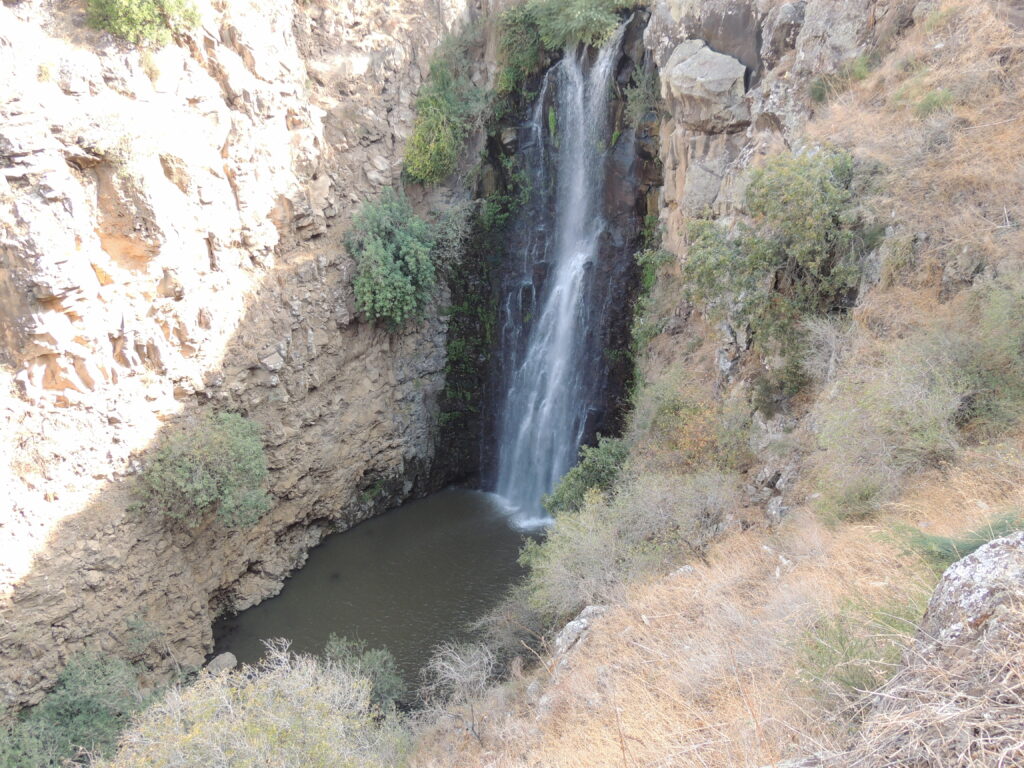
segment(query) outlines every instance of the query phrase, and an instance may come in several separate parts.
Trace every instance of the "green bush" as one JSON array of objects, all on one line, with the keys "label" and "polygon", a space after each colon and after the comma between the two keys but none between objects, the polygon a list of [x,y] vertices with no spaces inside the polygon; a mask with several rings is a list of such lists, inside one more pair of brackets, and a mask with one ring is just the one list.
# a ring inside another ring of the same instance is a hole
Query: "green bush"
[{"label": "green bush", "polygon": [[428,224],[416,215],[403,194],[386,189],[378,201],[364,203],[354,218],[345,242],[346,248],[357,264],[353,284],[357,308],[372,321],[380,320],[393,327],[398,327],[408,320],[420,318],[436,284],[436,271],[432,255],[434,237]]},{"label": "green bush", "polygon": [[324,653],[325,658],[342,666],[354,676],[367,679],[371,686],[370,700],[372,705],[381,711],[390,710],[405,693],[405,685],[399,672],[394,656],[386,649],[367,649],[365,642],[340,637],[332,633],[325,646]]},{"label": "green bush", "polygon": [[783,387],[791,394],[802,382],[800,358],[803,352],[800,324],[805,318],[843,309],[850,304],[859,281],[861,257],[869,247],[857,217],[851,186],[853,179],[853,159],[844,152],[822,151],[800,155],[780,155],[754,173],[745,199],[755,225],[741,228],[737,237],[732,237],[716,222],[701,219],[690,224],[690,248],[684,272],[691,298],[703,304],[712,315],[749,325],[760,352],[784,359],[779,371]]},{"label": "green bush", "polygon": [[221,413],[211,416],[203,416],[190,423],[187,428],[168,437],[154,452],[140,475],[136,493],[138,499],[134,507],[138,511],[155,511],[172,518],[184,521],[190,527],[198,526],[211,512],[228,527],[235,528],[254,524],[270,507],[270,500],[264,488],[268,474],[258,425],[237,414]]},{"label": "green bush", "polygon": [[57,685],[39,705],[29,710],[4,730],[0,726],[0,768],[45,768],[65,765],[66,760],[87,762],[92,758],[113,755],[120,732],[128,725],[130,717],[145,706],[146,698],[139,688],[136,673],[130,665],[119,659],[94,653],[84,653],[72,658],[60,676]]},{"label": "green bush", "polygon": [[623,439],[601,437],[596,446],[585,446],[581,449],[579,463],[564,476],[552,493],[544,499],[545,508],[553,515],[578,511],[583,504],[588,491],[595,489],[603,492],[611,489],[618,480],[625,462],[629,454],[629,447]]},{"label": "green bush", "polygon": [[624,92],[626,103],[624,114],[626,124],[635,127],[641,124],[652,113],[657,113],[661,100],[659,75],[655,67],[637,68],[630,84],[625,87]]},{"label": "green bush", "polygon": [[416,117],[412,134],[407,144],[404,168],[409,177],[417,181],[430,184],[439,183],[453,173],[471,130],[480,120],[485,104],[484,92],[471,81],[469,52],[470,34],[465,34],[448,38],[439,48],[432,60],[427,81],[421,89],[415,105]]},{"label": "green bush", "polygon": [[277,768],[388,768],[404,764],[410,740],[401,720],[392,712],[382,712],[371,704],[371,683],[342,664],[305,655],[290,654],[285,643],[270,643],[266,657],[258,666],[218,675],[204,673],[188,687],[176,687],[135,718],[131,727],[124,732],[116,759],[104,764],[108,768],[169,768],[181,766],[273,766]]},{"label": "green bush", "polygon": [[192,0],[88,0],[87,20],[91,26],[104,30],[135,44],[151,43],[157,45],[163,45],[170,42],[172,34],[195,27],[199,22],[199,15]]},{"label": "green bush", "polygon": [[541,71],[547,59],[547,55],[535,17],[526,5],[518,5],[505,10],[499,21],[499,53],[502,66],[495,85],[495,92],[500,97],[518,94],[529,77]]},{"label": "green bush", "polygon": [[546,48],[555,51],[575,47],[582,43],[591,46],[599,46],[609,38],[621,22],[619,12],[635,7],[639,4],[638,0],[529,0],[526,7],[537,23],[542,41]]}]

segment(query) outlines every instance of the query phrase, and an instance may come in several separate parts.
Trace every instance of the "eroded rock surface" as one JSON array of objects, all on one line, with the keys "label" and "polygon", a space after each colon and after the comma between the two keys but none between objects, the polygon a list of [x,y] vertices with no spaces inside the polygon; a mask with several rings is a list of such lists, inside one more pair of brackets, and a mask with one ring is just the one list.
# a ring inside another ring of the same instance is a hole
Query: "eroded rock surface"
[{"label": "eroded rock surface", "polygon": [[[419,326],[394,334],[357,320],[350,286],[352,265],[340,242],[353,206],[399,180],[403,142],[412,129],[413,103],[435,44],[467,10],[464,2],[236,3],[200,4],[201,26],[160,50],[144,52],[85,26],[84,5],[25,0],[0,6],[0,411],[3,422],[0,473],[7,498],[0,515],[0,707],[37,702],[72,653],[93,646],[146,660],[156,671],[199,666],[211,646],[210,623],[219,610],[249,606],[271,594],[327,531],[346,527],[413,491],[431,460],[437,396],[443,385],[446,321],[437,311]],[[253,529],[230,532],[214,524],[192,532],[127,510],[131,478],[152,439],[206,408],[242,412],[262,425],[276,507]]]}]

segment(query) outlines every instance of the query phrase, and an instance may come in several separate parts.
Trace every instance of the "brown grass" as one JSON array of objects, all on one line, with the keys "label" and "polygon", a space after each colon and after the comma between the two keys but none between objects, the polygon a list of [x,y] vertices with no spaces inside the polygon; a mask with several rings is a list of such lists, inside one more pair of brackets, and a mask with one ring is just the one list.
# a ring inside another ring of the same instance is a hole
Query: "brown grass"
[{"label": "brown grass", "polygon": [[814,138],[853,147],[859,157],[874,159],[884,165],[884,190],[874,202],[884,221],[899,225],[909,237],[927,232],[927,239],[917,241],[915,279],[934,283],[945,275],[947,284],[969,276],[984,265],[998,264],[1007,254],[1016,259],[1024,245],[1024,166],[1021,162],[1020,141],[1024,128],[1020,107],[1024,99],[1024,33],[1010,26],[987,2],[949,3],[910,33],[906,41],[865,82],[837,99],[810,129]]},{"label": "brown grass", "polygon": [[[958,678],[955,669],[889,719],[869,719],[871,747],[854,736],[856,725],[818,696],[802,665],[802,652],[819,619],[849,612],[852,606],[922,605],[935,583],[935,575],[917,555],[906,552],[889,528],[893,521],[952,536],[975,528],[1007,504],[1024,503],[1024,443],[973,450],[955,472],[923,478],[887,511],[885,523],[828,528],[802,509],[775,532],[740,533],[720,542],[693,572],[659,579],[629,589],[560,669],[549,664],[532,675],[543,693],[542,704],[523,693],[531,679],[519,679],[489,695],[479,742],[467,734],[435,732],[422,745],[413,765],[572,768],[646,766],[754,768],[809,754],[842,755],[850,744],[861,744],[854,765],[878,765],[864,749],[885,750],[899,719],[927,731],[928,707],[942,701]],[[977,710],[965,705],[956,722],[966,724]],[[998,720],[1009,734],[1016,714]],[[921,765],[975,765],[952,762]]]}]

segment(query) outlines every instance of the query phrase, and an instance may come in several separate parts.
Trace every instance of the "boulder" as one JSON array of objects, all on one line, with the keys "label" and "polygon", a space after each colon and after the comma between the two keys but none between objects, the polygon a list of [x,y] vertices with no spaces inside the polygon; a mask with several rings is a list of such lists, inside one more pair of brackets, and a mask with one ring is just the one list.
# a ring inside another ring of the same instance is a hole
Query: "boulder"
[{"label": "boulder", "polygon": [[206,670],[213,675],[223,674],[235,669],[238,664],[237,659],[231,652],[224,652],[213,658],[206,666]]},{"label": "boulder", "polygon": [[750,122],[750,113],[745,98],[746,67],[736,59],[714,51],[702,40],[692,39],[682,42],[672,53],[662,74],[662,95],[669,103],[677,123],[692,130],[710,133],[735,132],[744,129]]}]

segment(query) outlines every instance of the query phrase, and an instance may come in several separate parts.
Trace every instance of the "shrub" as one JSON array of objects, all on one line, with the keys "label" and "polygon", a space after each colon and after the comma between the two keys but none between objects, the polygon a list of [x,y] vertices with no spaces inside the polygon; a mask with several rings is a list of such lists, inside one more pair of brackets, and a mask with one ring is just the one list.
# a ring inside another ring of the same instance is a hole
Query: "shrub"
[{"label": "shrub", "polygon": [[608,600],[621,585],[666,568],[688,555],[701,555],[714,536],[720,532],[736,499],[733,479],[714,471],[689,476],[649,473],[622,482],[610,499],[591,492],[578,511],[561,514],[549,529],[545,541],[527,543],[520,560],[529,569],[526,584],[531,605],[553,622],[570,617],[586,605]]},{"label": "shrub", "polygon": [[436,717],[445,716],[459,720],[479,741],[481,737],[479,727],[481,723],[475,708],[477,699],[483,696],[497,672],[497,661],[492,651],[485,645],[444,643],[437,648],[423,671],[425,683],[422,690],[426,711]]},{"label": "shrub", "polygon": [[88,0],[87,20],[91,26],[107,31],[132,43],[163,45],[170,42],[172,34],[190,29],[199,23],[199,14],[191,0]]},{"label": "shrub", "polygon": [[257,666],[219,675],[204,673],[189,687],[175,687],[139,716],[122,737],[120,752],[107,768],[168,768],[175,766],[249,765],[282,768],[382,768],[402,764],[410,740],[396,715],[378,710],[371,704],[371,683],[340,663],[290,653],[285,642],[269,643],[265,659]]},{"label": "shrub", "polygon": [[270,500],[264,488],[268,474],[258,425],[237,414],[221,413],[197,418],[183,430],[165,439],[149,459],[140,475],[136,493],[138,499],[134,507],[138,511],[154,510],[194,528],[212,513],[230,529],[254,524],[270,507]]},{"label": "shrub", "polygon": [[431,252],[434,240],[428,224],[416,215],[403,194],[386,189],[378,201],[364,203],[354,218],[345,242],[346,248],[357,264],[353,286],[358,310],[365,313],[371,321],[381,320],[393,328],[420,317],[436,284],[436,271]]},{"label": "shrub", "polygon": [[762,353],[782,356],[781,383],[790,394],[801,382],[799,359],[802,349],[801,319],[846,308],[851,304],[859,281],[860,259],[868,247],[856,216],[851,186],[853,179],[853,159],[844,152],[822,151],[812,154],[779,156],[754,173],[747,193],[746,204],[755,221],[754,226],[741,228],[738,237],[730,237],[721,225],[704,219],[692,222],[689,233],[690,245],[684,272],[692,299],[703,303],[713,315],[749,326]]},{"label": "shrub", "polygon": [[914,111],[916,116],[922,119],[926,118],[935,112],[947,110],[953,101],[953,95],[948,89],[940,88],[931,91],[924,95],[921,99],[915,106]]},{"label": "shrub", "polygon": [[581,507],[588,492],[595,489],[602,492],[610,490],[618,480],[625,462],[629,454],[629,447],[623,439],[600,437],[597,446],[585,446],[581,449],[579,463],[564,476],[552,493],[544,501],[545,508],[553,515],[576,511]]},{"label": "shrub", "polygon": [[502,66],[495,85],[495,92],[499,97],[510,96],[519,93],[527,79],[538,72],[543,68],[547,55],[534,14],[526,5],[518,5],[505,10],[499,21],[499,53]]},{"label": "shrub", "polygon": [[404,171],[414,180],[430,184],[440,183],[454,171],[468,135],[481,116],[485,102],[483,92],[471,82],[468,50],[470,39],[468,35],[449,37],[438,49],[431,63],[427,81],[422,88],[416,102],[416,117],[412,134],[406,146]]},{"label": "shrub", "polygon": [[634,73],[633,80],[624,90],[626,101],[624,116],[626,124],[634,127],[639,126],[652,113],[657,113],[661,101],[660,84],[657,70],[653,67],[643,68],[638,67]]},{"label": "shrub", "polygon": [[131,716],[145,706],[146,700],[139,687],[135,671],[129,664],[116,658],[93,653],[84,653],[72,658],[61,674],[53,691],[37,706],[24,713],[18,721],[8,726],[7,733],[0,726],[0,737],[6,736],[4,747],[0,747],[0,767],[5,768],[37,768],[65,765],[65,760],[85,760],[113,754],[119,735]]},{"label": "shrub", "polygon": [[371,704],[382,712],[389,709],[405,694],[405,685],[399,672],[394,656],[386,649],[367,649],[363,641],[350,640],[331,633],[324,649],[324,657],[346,668],[353,676],[367,679],[371,686]]},{"label": "shrub", "polygon": [[896,492],[903,477],[928,467],[940,467],[953,459],[964,441],[972,436],[990,439],[1017,425],[1024,414],[1024,296],[1015,283],[994,281],[980,284],[961,300],[960,310],[945,320],[906,336],[869,361],[861,362],[838,380],[833,398],[821,404],[818,420],[820,446],[826,450],[819,475],[821,494],[817,507],[828,516],[841,519],[862,518],[873,513]]},{"label": "shrub", "polygon": [[609,38],[621,22],[619,11],[635,7],[639,0],[529,0],[527,7],[538,25],[541,39],[546,47],[551,50],[574,48],[581,43],[590,46],[599,46]]}]

